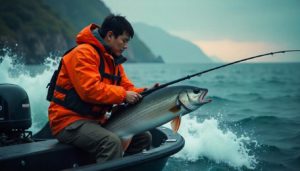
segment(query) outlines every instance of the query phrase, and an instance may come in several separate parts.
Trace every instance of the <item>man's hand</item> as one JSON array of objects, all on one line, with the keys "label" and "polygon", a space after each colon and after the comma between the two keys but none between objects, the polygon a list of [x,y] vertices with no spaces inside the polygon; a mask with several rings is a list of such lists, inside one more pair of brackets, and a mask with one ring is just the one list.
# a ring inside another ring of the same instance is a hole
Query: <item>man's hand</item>
[{"label": "man's hand", "polygon": [[133,104],[138,102],[142,97],[140,94],[133,91],[126,91],[126,97],[125,101],[130,104]]}]

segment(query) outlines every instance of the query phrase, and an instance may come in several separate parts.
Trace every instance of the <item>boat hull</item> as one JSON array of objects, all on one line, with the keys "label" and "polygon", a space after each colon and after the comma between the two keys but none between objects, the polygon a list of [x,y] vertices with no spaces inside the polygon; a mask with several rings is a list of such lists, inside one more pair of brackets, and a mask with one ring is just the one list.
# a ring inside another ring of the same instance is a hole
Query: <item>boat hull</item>
[{"label": "boat hull", "polygon": [[69,145],[59,143],[56,139],[43,140],[36,142],[24,144],[14,145],[4,147],[0,147],[0,170],[18,171],[21,170],[42,170],[46,171],[55,170],[84,170],[86,171],[91,170],[95,171],[114,170],[131,170],[141,170],[145,171],[149,170],[162,170],[164,167],[169,157],[183,148],[184,144],[184,139],[178,134],[167,128],[160,127],[150,131],[152,132],[153,138],[152,148],[150,150],[140,153],[128,156],[115,160],[106,162],[101,164],[95,163],[95,159],[89,154]]}]

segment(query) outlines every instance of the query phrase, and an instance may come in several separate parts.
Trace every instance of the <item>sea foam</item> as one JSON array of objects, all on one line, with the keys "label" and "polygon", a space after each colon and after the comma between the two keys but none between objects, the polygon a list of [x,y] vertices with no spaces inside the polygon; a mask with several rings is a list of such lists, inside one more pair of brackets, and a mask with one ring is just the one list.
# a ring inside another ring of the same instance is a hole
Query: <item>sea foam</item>
[{"label": "sea foam", "polygon": [[46,63],[46,68],[41,71],[42,72],[32,74],[28,69],[27,70],[25,65],[21,64],[16,64],[8,55],[2,56],[2,61],[0,64],[0,84],[8,83],[11,84],[15,84],[20,86],[28,93],[31,109],[32,122],[33,124],[30,130],[34,132],[34,133],[42,127],[47,121],[47,114],[49,103],[46,99],[46,95],[47,91],[46,87],[49,82],[53,72],[56,67],[57,69],[57,62],[54,61],[54,59],[48,58]]},{"label": "sea foam", "polygon": [[186,116],[182,118],[181,126],[178,132],[185,138],[185,147],[181,151],[174,155],[174,157],[193,162],[200,161],[203,157],[213,161],[217,163],[225,163],[232,167],[237,168],[247,167],[249,169],[254,169],[257,162],[255,156],[250,154],[250,150],[246,145],[253,141],[248,137],[243,135],[239,137],[236,134],[229,130],[222,130],[218,120],[214,118],[206,119],[200,123],[195,118]]}]

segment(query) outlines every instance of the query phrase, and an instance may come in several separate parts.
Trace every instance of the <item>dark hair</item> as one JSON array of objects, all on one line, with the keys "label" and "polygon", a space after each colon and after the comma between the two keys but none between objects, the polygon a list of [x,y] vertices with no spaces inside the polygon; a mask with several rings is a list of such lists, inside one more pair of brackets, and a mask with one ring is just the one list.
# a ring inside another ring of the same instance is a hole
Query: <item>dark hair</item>
[{"label": "dark hair", "polygon": [[99,33],[103,39],[105,37],[108,31],[112,31],[115,36],[117,37],[120,35],[122,35],[124,31],[128,33],[132,39],[133,35],[134,37],[134,31],[131,25],[126,19],[124,16],[116,15],[110,14],[112,15],[107,16],[104,20],[101,26],[101,29],[99,29]]}]

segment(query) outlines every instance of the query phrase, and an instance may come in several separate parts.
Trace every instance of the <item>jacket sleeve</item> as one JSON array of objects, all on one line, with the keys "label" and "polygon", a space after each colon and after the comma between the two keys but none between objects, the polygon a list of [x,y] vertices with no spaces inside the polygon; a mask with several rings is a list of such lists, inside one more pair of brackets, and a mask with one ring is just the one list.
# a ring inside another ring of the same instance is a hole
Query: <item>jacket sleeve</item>
[{"label": "jacket sleeve", "polygon": [[124,88],[120,86],[117,86],[104,83],[101,81],[101,77],[99,73],[99,69],[100,61],[99,57],[96,51],[88,45],[82,45],[77,48],[69,61],[68,73],[70,77],[71,82],[73,85],[76,91],[83,101],[91,103],[102,104],[118,104],[123,102],[126,96],[126,92]]},{"label": "jacket sleeve", "polygon": [[139,88],[135,87],[133,83],[130,81],[126,75],[125,71],[122,65],[119,66],[121,78],[120,86],[125,87],[123,88],[127,91],[133,91],[139,93],[143,92],[146,89],[144,88]]}]

